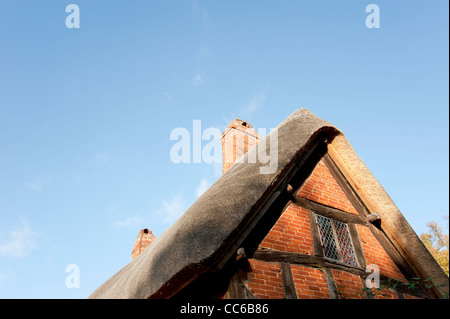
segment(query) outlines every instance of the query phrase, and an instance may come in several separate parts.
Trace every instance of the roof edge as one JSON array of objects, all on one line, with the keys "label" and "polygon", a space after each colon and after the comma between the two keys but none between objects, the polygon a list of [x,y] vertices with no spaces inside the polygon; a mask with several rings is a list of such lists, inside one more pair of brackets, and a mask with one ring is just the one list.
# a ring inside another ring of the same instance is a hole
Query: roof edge
[{"label": "roof edge", "polygon": [[343,133],[333,140],[331,146],[340,158],[345,166],[345,169],[358,185],[354,191],[362,198],[369,198],[363,201],[372,213],[377,212],[388,229],[390,239],[396,241],[406,254],[406,260],[411,260],[414,264],[413,266],[421,272],[424,278],[432,278],[433,283],[441,293],[448,293],[449,289],[449,279],[437,262],[425,246],[389,195],[365,164],[353,148]]}]

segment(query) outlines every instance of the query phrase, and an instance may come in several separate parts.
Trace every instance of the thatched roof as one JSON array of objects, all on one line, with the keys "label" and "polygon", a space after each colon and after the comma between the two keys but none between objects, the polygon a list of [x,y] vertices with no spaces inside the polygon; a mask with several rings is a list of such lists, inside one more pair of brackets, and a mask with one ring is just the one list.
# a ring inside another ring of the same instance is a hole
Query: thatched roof
[{"label": "thatched roof", "polygon": [[[218,269],[239,247],[252,230],[254,220],[261,217],[258,214],[269,201],[273,200],[286,178],[299,163],[299,159],[309,152],[318,139],[333,144],[334,148],[348,164],[359,184],[380,208],[378,212],[381,217],[402,231],[397,235],[411,251],[406,251],[428,277],[438,277],[437,284],[445,282],[439,267],[384,190],[356,154],[341,132],[329,123],[317,117],[306,109],[299,109],[278,126],[275,133],[270,133],[255,147],[242,157],[221,177],[167,230],[160,236],[140,255],[119,271],[91,294],[89,298],[134,298],[169,297],[190,283],[201,274]],[[259,158],[253,155],[263,143],[269,144],[272,134],[278,134],[277,145],[271,143],[270,152],[278,151],[278,168],[271,174],[260,174],[260,167],[269,164],[249,163],[248,158]]]}]

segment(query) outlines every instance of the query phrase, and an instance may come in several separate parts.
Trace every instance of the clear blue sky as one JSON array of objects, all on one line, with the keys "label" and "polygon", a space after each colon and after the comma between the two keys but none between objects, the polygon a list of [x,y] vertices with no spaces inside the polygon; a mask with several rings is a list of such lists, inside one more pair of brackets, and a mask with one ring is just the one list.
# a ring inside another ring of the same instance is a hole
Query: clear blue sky
[{"label": "clear blue sky", "polygon": [[[84,298],[131,260],[131,250],[139,230],[148,226],[158,237],[196,199],[198,194],[220,176],[220,164],[173,164],[169,155],[174,142],[168,139],[173,128],[184,127],[191,131],[193,120],[202,120],[202,128],[213,127],[223,129],[236,117],[249,121],[256,128],[273,128],[298,108],[305,107],[342,130],[360,156],[387,191],[418,234],[426,230],[427,222],[434,220],[446,228],[449,208],[448,7],[447,0],[419,1],[199,1],[190,0],[166,1],[36,1],[0,0],[0,298]],[[67,29],[65,7],[72,2],[80,7],[80,29]],[[365,7],[372,2],[380,7],[380,29],[367,29]],[[80,288],[67,288],[65,284],[68,264],[77,264],[80,270]]]}]

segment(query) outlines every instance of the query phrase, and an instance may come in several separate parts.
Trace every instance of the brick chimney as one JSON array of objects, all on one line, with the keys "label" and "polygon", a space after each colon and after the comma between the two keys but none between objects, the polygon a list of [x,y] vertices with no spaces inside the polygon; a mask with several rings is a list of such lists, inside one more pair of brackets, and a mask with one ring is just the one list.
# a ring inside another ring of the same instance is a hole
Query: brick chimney
[{"label": "brick chimney", "polygon": [[152,232],[147,229],[142,229],[139,233],[133,248],[132,253],[132,259],[133,259],[140,255],[156,238],[154,234],[152,234]]},{"label": "brick chimney", "polygon": [[221,138],[223,154],[223,173],[225,173],[233,164],[237,159],[243,155],[254,146],[261,140],[260,136],[252,126],[248,123],[239,119],[234,119],[231,123],[225,130],[222,135]]}]

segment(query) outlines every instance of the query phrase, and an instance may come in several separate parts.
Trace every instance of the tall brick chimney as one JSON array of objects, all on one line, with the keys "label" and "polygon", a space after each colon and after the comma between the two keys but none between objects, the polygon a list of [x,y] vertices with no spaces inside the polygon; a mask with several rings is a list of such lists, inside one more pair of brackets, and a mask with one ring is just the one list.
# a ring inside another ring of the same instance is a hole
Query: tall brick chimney
[{"label": "tall brick chimney", "polygon": [[154,234],[152,234],[152,232],[147,229],[142,229],[139,233],[133,248],[132,253],[132,259],[133,259],[140,255],[156,238]]},{"label": "tall brick chimney", "polygon": [[223,174],[233,165],[233,163],[259,142],[262,138],[260,136],[252,126],[248,123],[239,119],[234,119],[231,123],[225,130],[222,134],[221,138],[223,154]]}]

